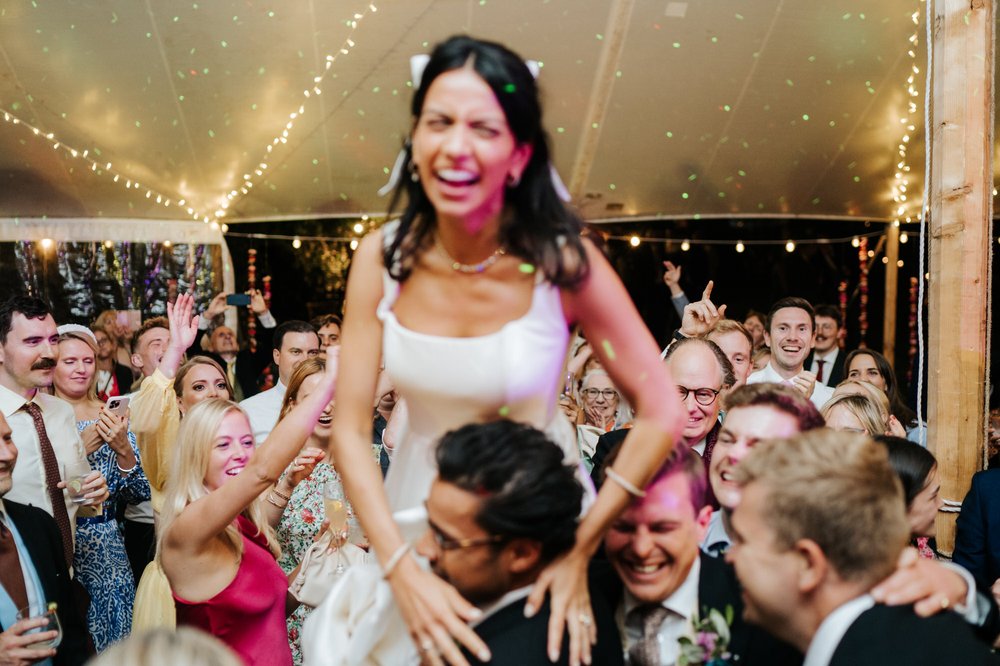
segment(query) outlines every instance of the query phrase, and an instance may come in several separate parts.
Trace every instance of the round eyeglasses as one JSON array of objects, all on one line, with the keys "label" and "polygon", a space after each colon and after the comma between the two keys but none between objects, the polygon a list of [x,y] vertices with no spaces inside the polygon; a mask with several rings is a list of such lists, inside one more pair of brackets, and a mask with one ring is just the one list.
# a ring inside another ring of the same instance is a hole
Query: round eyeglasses
[{"label": "round eyeglasses", "polygon": [[587,400],[596,400],[599,395],[603,395],[604,399],[608,401],[613,400],[619,396],[618,392],[614,389],[604,389],[588,388],[582,390],[582,393]]},{"label": "round eyeglasses", "polygon": [[693,394],[696,402],[703,406],[708,406],[714,403],[721,390],[712,389],[707,387],[703,388],[691,389],[679,385],[677,386],[682,402],[688,398],[689,394]]}]

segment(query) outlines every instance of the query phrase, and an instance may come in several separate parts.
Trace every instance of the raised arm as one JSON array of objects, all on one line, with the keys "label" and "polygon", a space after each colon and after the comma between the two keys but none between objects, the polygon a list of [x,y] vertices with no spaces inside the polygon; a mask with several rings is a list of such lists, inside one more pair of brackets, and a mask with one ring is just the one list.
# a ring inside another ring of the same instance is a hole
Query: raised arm
[{"label": "raised arm", "polygon": [[[659,354],[655,341],[640,317],[622,283],[601,253],[591,243],[585,242],[592,271],[584,284],[572,291],[564,291],[563,302],[568,321],[579,323],[604,368],[635,410],[634,425],[613,468],[616,475],[639,490],[645,486],[669,455],[682,429],[682,411],[677,391]],[[529,606],[539,608],[547,591],[551,591],[552,598],[548,653],[553,661],[558,655],[565,623],[570,631],[570,663],[589,662],[589,642],[583,636],[594,636],[586,584],[587,564],[599,545],[607,528],[633,498],[620,482],[604,483],[593,505],[578,527],[575,546],[566,557],[545,570],[528,600]]]},{"label": "raised arm", "polygon": [[278,423],[265,444],[257,448],[242,472],[207,495],[187,506],[168,528],[163,545],[168,551],[190,557],[197,557],[204,554],[211,548],[219,534],[248,506],[259,496],[272,486],[300,450],[314,428],[318,418],[332,397],[337,374],[336,363],[328,362],[323,381],[317,390],[309,395]]},{"label": "raised arm", "polygon": [[456,644],[455,638],[475,653],[487,658],[490,652],[462,618],[470,619],[478,612],[448,584],[419,568],[413,559],[405,554],[407,545],[393,519],[379,469],[371,460],[372,410],[381,353],[382,326],[375,311],[382,294],[381,233],[374,233],[363,239],[353,259],[347,289],[341,341],[340,385],[333,427],[334,456],[350,500],[383,568],[392,564],[388,579],[416,646],[433,645],[450,664],[468,666]]}]

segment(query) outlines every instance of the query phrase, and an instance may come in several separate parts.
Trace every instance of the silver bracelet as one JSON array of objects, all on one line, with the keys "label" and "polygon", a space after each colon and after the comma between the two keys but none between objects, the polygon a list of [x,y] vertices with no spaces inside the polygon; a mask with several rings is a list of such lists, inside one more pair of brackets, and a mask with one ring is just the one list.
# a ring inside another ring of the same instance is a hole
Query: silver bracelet
[{"label": "silver bracelet", "polygon": [[605,472],[606,476],[621,487],[631,495],[637,498],[643,498],[646,496],[646,492],[635,485],[616,472],[612,467],[606,467]]},{"label": "silver bracelet", "polygon": [[383,579],[387,580],[396,567],[406,554],[410,552],[412,546],[408,541],[399,546],[397,549],[389,559],[384,568]]},{"label": "silver bracelet", "polygon": [[130,468],[126,469],[122,468],[118,463],[116,458],[116,466],[120,474],[124,475],[128,475],[132,472],[139,466],[138,461]]}]

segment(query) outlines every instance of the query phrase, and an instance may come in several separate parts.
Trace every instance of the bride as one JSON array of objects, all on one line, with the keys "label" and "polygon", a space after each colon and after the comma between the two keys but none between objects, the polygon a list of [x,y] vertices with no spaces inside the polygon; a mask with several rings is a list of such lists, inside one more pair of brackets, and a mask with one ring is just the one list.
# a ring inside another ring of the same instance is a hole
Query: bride
[{"label": "bride", "polygon": [[[575,436],[556,407],[570,327],[579,324],[608,373],[636,411],[635,425],[609,478],[579,526],[574,550],[543,573],[528,603],[537,611],[548,592],[553,600],[547,651],[558,655],[565,626],[570,630],[570,662],[589,662],[589,648],[594,636],[586,578],[586,567],[605,530],[668,455],[679,429],[680,405],[656,345],[611,266],[591,243],[581,237],[581,221],[560,201],[553,180],[537,88],[529,67],[515,54],[499,44],[455,36],[436,47],[420,76],[414,76],[413,125],[402,157],[407,169],[395,200],[405,192],[407,205],[400,219],[365,237],[355,254],[347,287],[337,411],[334,424],[334,453],[350,498],[371,541],[414,642],[428,663],[467,664],[456,641],[484,660],[490,657],[485,645],[465,623],[479,612],[449,585],[419,567],[393,518],[393,511],[421,508],[434,476],[433,445],[442,434],[467,423],[509,418],[539,427],[564,446],[569,461],[577,459]],[[381,360],[409,412],[383,491],[378,469],[371,464],[372,405]]]}]

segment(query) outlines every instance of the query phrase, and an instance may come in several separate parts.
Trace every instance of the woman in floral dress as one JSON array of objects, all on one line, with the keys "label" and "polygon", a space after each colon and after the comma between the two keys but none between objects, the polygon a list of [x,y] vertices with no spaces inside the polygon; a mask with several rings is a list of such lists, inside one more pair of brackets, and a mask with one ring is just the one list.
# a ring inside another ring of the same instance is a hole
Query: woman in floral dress
[{"label": "woman in floral dress", "polygon": [[135,583],[115,516],[117,501],[138,502],[150,499],[149,484],[139,464],[139,456],[135,436],[128,428],[128,421],[107,410],[96,397],[96,362],[97,344],[92,333],[83,327],[72,326],[60,331],[60,357],[54,378],[55,394],[73,405],[78,427],[91,468],[102,473],[107,480],[110,497],[102,507],[83,506],[77,516],[74,561],[75,576],[84,586],[91,598],[87,614],[88,627],[98,652],[128,636],[131,631]]}]

